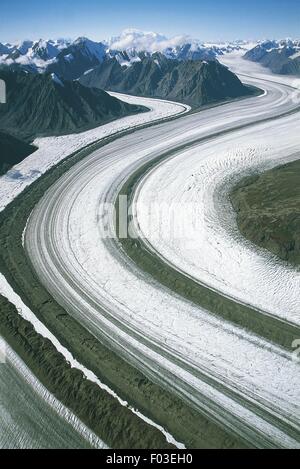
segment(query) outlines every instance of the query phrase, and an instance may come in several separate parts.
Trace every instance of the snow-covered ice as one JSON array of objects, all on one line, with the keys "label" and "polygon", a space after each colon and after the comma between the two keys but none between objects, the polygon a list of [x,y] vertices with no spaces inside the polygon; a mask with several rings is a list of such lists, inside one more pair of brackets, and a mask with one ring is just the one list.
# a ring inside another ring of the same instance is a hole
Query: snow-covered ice
[{"label": "snow-covered ice", "polygon": [[[105,219],[102,204],[114,201],[119,188],[129,175],[142,164],[181,145],[236,126],[275,116],[296,108],[289,88],[275,81],[253,79],[248,82],[259,83],[267,92],[263,96],[224,105],[217,109],[211,109],[123,137],[96,151],[64,175],[46,194],[30,217],[25,236],[25,245],[40,279],[59,303],[99,338],[109,338],[111,346],[148,375],[160,380],[199,409],[209,412],[229,426],[239,421],[238,430],[253,443],[255,438],[277,446],[297,445],[294,439],[277,426],[278,419],[297,427],[299,384],[296,367],[289,354],[275,346],[219,319],[167,290],[139,270],[116,245],[114,241],[104,236],[104,229],[113,230],[112,216]],[[168,178],[155,190],[155,197],[159,199],[169,185],[184,184]],[[215,405],[208,407],[205,399],[211,399]],[[222,383],[225,389],[220,393],[217,383]],[[286,120],[280,119],[281,126],[286,129]],[[248,435],[249,425],[256,436]],[[178,162],[182,160],[182,151],[178,156]],[[294,124],[295,114],[290,117]]]}]

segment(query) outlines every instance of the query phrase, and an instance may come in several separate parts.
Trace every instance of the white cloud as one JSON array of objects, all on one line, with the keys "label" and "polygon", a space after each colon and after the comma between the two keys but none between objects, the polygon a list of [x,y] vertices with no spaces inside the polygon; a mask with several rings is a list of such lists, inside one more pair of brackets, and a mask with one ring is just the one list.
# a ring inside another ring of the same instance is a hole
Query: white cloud
[{"label": "white cloud", "polygon": [[185,35],[176,36],[169,39],[165,36],[157,33],[151,32],[145,32],[140,30],[134,29],[125,29],[119,37],[111,39],[109,43],[110,48],[114,50],[121,50],[134,49],[138,51],[161,52],[168,48],[173,48],[181,45],[185,43],[191,41],[189,37]]}]

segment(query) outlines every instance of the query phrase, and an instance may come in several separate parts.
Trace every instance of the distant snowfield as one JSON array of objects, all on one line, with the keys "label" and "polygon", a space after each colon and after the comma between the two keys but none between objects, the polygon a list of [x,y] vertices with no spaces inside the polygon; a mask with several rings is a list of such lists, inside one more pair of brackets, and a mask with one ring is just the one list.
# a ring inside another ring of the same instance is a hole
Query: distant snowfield
[{"label": "distant snowfield", "polygon": [[[266,91],[265,95],[227,104],[220,107],[185,116],[178,120],[152,127],[121,138],[94,152],[83,161],[73,167],[47,192],[30,217],[25,234],[25,246],[40,279],[53,296],[72,315],[101,339],[105,336],[110,338],[112,347],[148,375],[153,375],[196,407],[232,428],[253,444],[293,447],[300,445],[292,436],[299,427],[299,390],[298,365],[292,361],[288,353],[218,318],[167,290],[139,270],[110,239],[103,236],[105,229],[113,230],[112,217],[106,218],[101,203],[113,202],[120,187],[129,175],[142,164],[183,144],[188,144],[200,138],[238,126],[277,116],[296,108],[291,89],[277,81],[247,77],[247,82],[262,86]],[[264,154],[269,155],[271,143],[265,145],[261,142],[263,131],[249,144],[249,134],[255,130],[251,127],[241,132],[236,148],[234,137],[238,132],[221,137],[225,145],[215,146],[217,139],[205,144],[195,143],[193,149],[182,152],[173,159],[160,165],[149,177],[153,177],[170,164],[171,170],[157,186],[155,179],[148,185],[148,178],[138,191],[138,196],[173,204],[172,196],[182,204],[182,193],[188,198],[187,178],[191,177],[191,200],[199,202],[201,210],[205,202],[213,215],[207,224],[211,223],[207,243],[215,241],[210,239],[227,220],[225,216],[220,223],[220,213],[225,202],[213,189],[220,186],[235,172],[262,163]],[[277,121],[259,124],[272,138],[274,125],[276,132],[289,135],[289,126],[296,127],[298,118],[295,114]],[[281,146],[291,156],[300,144],[294,129],[291,139],[283,137]],[[217,259],[224,274],[219,278],[216,269],[214,281],[222,283],[230,258],[221,252]],[[168,244],[158,244],[157,251],[161,253],[167,246],[172,252],[170,261],[174,260],[173,240]],[[205,173],[198,169],[203,162],[202,147],[207,149]],[[198,193],[198,180],[206,190],[205,194]],[[181,246],[184,262],[187,255],[188,247]],[[281,423],[290,427],[290,433],[284,431]],[[141,222],[145,213],[138,213]],[[220,383],[225,388],[220,392]],[[154,243],[149,232],[149,240]]]},{"label": "distant snowfield", "polygon": [[[230,70],[237,74],[243,82],[245,80],[244,76],[247,75],[250,77],[256,77],[262,80],[270,80],[276,83],[280,83],[297,88],[300,93],[300,80],[299,76],[285,75],[278,75],[273,73],[267,68],[258,63],[243,59],[240,51],[236,51],[229,54],[219,57],[218,56],[218,60],[224,65],[230,68]],[[298,102],[300,100],[299,95],[297,95]],[[295,100],[295,94],[294,97]]]}]

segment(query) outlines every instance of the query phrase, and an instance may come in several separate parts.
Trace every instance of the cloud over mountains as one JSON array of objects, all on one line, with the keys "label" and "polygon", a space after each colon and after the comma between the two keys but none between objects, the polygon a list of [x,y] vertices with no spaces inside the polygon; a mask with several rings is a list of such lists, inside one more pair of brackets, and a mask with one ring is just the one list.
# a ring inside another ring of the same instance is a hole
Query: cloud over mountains
[{"label": "cloud over mountains", "polygon": [[119,37],[112,38],[108,41],[109,47],[114,50],[123,50],[134,49],[138,51],[157,52],[161,52],[169,48],[173,48],[182,45],[186,43],[192,42],[192,40],[189,36],[185,35],[180,35],[170,38],[158,33],[150,32],[146,32],[136,29],[125,29]]}]

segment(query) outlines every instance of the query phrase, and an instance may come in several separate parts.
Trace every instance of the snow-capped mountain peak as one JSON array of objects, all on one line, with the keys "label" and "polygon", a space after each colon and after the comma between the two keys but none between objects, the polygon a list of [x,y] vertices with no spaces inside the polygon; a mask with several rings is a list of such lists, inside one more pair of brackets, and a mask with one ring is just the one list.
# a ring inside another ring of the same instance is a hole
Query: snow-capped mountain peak
[{"label": "snow-capped mountain peak", "polygon": [[30,40],[24,40],[16,46],[16,49],[20,54],[25,55],[28,53],[29,49],[31,49],[34,43]]},{"label": "snow-capped mountain peak", "polygon": [[85,37],[79,37],[73,42],[72,46],[78,47],[84,52],[92,57],[94,57],[100,61],[102,61],[105,55],[106,47],[107,46],[100,42],[95,42]]},{"label": "snow-capped mountain peak", "polygon": [[49,60],[53,59],[57,56],[60,51],[58,47],[55,45],[53,41],[40,39],[34,43],[28,53],[32,58],[38,58],[46,61]]}]

